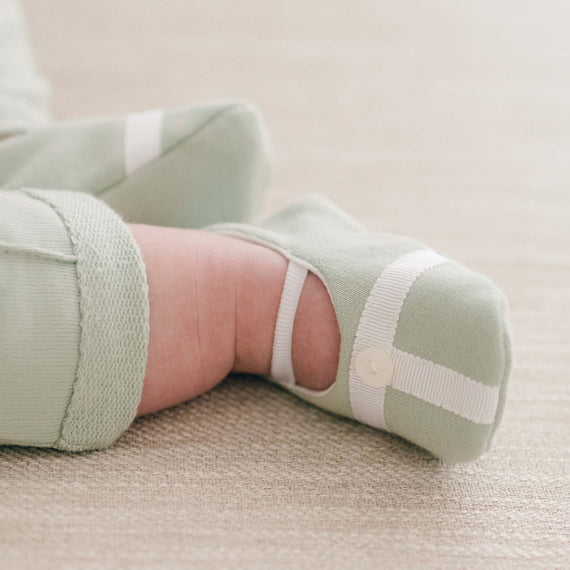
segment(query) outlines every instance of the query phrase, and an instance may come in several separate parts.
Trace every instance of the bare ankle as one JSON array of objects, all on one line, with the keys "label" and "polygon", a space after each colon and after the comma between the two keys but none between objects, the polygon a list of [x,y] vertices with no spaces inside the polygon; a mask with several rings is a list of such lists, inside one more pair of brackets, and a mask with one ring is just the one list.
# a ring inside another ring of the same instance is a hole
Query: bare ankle
[{"label": "bare ankle", "polygon": [[315,275],[310,273],[307,278],[301,295],[294,323],[292,346],[292,353],[293,367],[297,383],[314,390],[322,390],[328,388],[335,380],[338,367],[340,344],[340,334],[334,309],[326,288],[320,279]]},{"label": "bare ankle", "polygon": [[138,415],[165,408],[198,395],[213,387],[229,373],[234,357],[234,315],[232,258],[230,249],[232,245],[230,239],[200,231],[131,224],[130,229],[141,250],[146,266],[150,307],[150,332],[146,373]]},{"label": "bare ankle", "polygon": [[[250,253],[240,270],[241,277],[236,278],[239,284],[236,299],[236,355],[233,371],[267,375],[270,371],[274,332],[288,261],[278,253],[264,247],[251,244]],[[340,343],[340,335],[335,313],[328,293],[322,281],[315,275],[309,274],[303,288],[295,318],[292,345],[292,355],[293,367],[297,383],[310,389],[323,390],[333,383],[336,376]]]},{"label": "bare ankle", "polygon": [[288,262],[279,254],[267,248],[247,242],[242,242],[248,250],[241,262],[236,279],[236,304],[235,308],[236,338],[235,358],[233,372],[244,372],[262,375],[268,375],[270,367],[274,328],[285,274]]}]

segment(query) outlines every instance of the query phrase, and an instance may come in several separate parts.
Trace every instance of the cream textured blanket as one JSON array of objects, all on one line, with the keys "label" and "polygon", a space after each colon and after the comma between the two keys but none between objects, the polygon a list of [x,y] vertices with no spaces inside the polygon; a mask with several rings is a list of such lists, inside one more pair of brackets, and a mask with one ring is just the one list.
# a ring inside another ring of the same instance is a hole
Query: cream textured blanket
[{"label": "cream textured blanket", "polygon": [[41,65],[55,85],[55,112],[59,118],[181,104],[210,98],[242,96],[259,103],[273,135],[277,167],[267,208],[270,212],[306,191],[323,193],[373,229],[408,234],[493,278],[510,297],[516,354],[507,409],[493,449],[477,463],[448,467],[398,438],[328,415],[255,378],[233,378],[200,399],[138,421],[111,450],[80,455],[21,448],[0,448],[0,567],[13,569],[178,568],[564,568],[570,561],[570,194],[569,190],[570,90],[568,6],[550,1],[524,4],[510,0],[488,3],[445,0],[437,3],[330,0],[326,2],[208,1],[102,0],[79,5],[75,0],[26,0]]}]

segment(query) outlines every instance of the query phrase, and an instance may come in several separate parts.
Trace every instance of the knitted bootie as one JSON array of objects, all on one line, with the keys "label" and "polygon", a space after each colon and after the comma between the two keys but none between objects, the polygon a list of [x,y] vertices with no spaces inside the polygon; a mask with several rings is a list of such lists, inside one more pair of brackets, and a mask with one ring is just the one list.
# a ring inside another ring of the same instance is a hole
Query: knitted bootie
[{"label": "knitted bootie", "polygon": [[[345,214],[323,199],[309,198],[294,204],[256,227],[239,224],[219,224],[208,229],[269,247],[285,256],[289,262],[275,330],[271,373],[272,379],[303,399],[324,409],[399,435],[451,463],[474,460],[489,448],[503,412],[511,353],[506,299],[501,291],[490,281],[411,239],[390,234],[367,232]],[[333,384],[324,391],[311,390],[296,384],[291,361],[291,340],[296,309],[307,271],[311,271],[321,279],[328,290],[338,321],[341,337],[338,373]]]},{"label": "knitted bootie", "polygon": [[267,138],[259,114],[252,106],[242,103],[209,103],[166,111],[147,111],[116,118],[92,119],[59,124],[12,137],[0,143],[0,189],[18,189],[25,187],[71,190],[89,193],[103,200],[122,216],[125,221],[179,227],[201,227],[208,224],[229,221],[248,221],[260,210],[269,176],[270,166]]}]

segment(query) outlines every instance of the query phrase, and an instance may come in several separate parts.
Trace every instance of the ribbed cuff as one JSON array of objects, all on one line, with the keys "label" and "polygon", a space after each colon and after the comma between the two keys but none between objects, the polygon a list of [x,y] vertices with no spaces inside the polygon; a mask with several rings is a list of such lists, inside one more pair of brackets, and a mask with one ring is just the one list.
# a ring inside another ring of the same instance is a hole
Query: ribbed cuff
[{"label": "ribbed cuff", "polygon": [[140,251],[129,229],[117,214],[102,202],[86,194],[62,191],[40,190],[22,190],[28,195],[49,205],[59,216],[68,233],[76,259],[80,317],[80,336],[78,365],[70,400],[62,422],[61,434],[53,446],[61,450],[82,451],[108,447],[133,422],[141,396],[147,357],[149,330],[149,302],[145,268]]}]

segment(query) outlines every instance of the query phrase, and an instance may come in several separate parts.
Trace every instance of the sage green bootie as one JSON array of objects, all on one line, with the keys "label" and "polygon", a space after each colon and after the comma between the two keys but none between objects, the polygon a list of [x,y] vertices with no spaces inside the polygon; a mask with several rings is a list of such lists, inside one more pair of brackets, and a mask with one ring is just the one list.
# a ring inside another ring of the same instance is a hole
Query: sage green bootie
[{"label": "sage green bootie", "polygon": [[[309,198],[294,204],[255,227],[239,224],[220,224],[207,229],[266,246],[284,255],[289,261],[275,332],[271,375],[273,380],[308,402],[329,411],[399,435],[451,463],[475,460],[489,448],[502,416],[510,367],[511,349],[506,299],[502,292],[488,279],[411,239],[390,234],[368,232],[325,199]],[[326,286],[337,316],[341,337],[338,373],[333,384],[325,391],[314,391],[296,384],[291,360],[291,339],[298,300],[308,271],[317,275]]]},{"label": "sage green bootie", "polygon": [[225,221],[248,221],[260,211],[270,172],[269,149],[264,127],[256,109],[248,104],[239,103],[210,103],[165,111],[158,110],[139,112],[116,118],[99,118],[57,124],[15,136],[0,142],[0,189],[40,188],[77,191],[89,193],[103,200],[128,222],[180,227],[197,227]]}]

